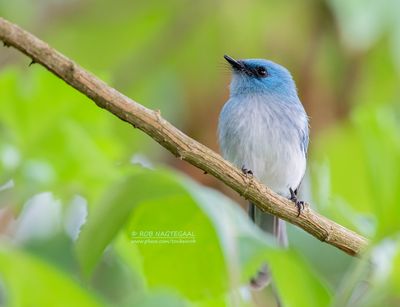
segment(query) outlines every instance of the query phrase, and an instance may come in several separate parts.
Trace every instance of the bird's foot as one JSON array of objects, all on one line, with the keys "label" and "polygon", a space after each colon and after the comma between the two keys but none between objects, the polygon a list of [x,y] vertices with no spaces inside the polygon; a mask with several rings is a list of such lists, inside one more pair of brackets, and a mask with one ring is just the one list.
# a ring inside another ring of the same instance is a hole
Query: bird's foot
[{"label": "bird's foot", "polygon": [[289,188],[290,194],[290,200],[294,202],[298,210],[298,214],[297,217],[299,217],[301,213],[305,206],[305,202],[300,200],[298,200],[297,195],[297,190],[298,189],[294,190],[291,188]]},{"label": "bird's foot", "polygon": [[246,196],[249,185],[250,186],[253,179],[253,172],[249,169],[245,168],[244,164],[241,168],[242,173],[245,175],[246,181],[245,179],[246,184],[246,188],[243,193],[240,194],[246,199],[248,198]]},{"label": "bird's foot", "polygon": [[253,175],[253,174],[252,170],[245,168],[244,164],[241,168],[241,169],[244,175],[245,174],[247,176],[248,176],[252,177]]}]

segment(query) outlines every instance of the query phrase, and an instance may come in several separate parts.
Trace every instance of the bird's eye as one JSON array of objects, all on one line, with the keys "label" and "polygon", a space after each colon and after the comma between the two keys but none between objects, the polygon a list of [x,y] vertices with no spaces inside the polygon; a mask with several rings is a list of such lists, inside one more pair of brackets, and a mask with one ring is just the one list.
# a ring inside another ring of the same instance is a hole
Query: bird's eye
[{"label": "bird's eye", "polygon": [[257,67],[257,73],[259,77],[266,77],[268,74],[267,75],[267,71],[264,67],[260,66],[261,67]]}]

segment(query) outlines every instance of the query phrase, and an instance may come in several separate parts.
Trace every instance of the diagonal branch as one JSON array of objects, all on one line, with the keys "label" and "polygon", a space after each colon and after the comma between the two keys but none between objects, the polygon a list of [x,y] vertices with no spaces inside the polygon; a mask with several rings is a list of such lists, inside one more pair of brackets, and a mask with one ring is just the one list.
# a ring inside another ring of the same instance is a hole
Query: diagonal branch
[{"label": "diagonal branch", "polygon": [[0,17],[0,38],[6,46],[12,46],[30,57],[34,63],[39,63],[61,79],[94,101],[98,106],[107,110],[116,116],[144,132],[177,157],[212,175],[236,191],[241,195],[255,204],[262,210],[277,216],[301,228],[320,240],[336,247],[351,255],[359,255],[368,243],[365,238],[322,216],[312,210],[308,205],[301,215],[297,218],[297,210],[292,202],[278,195],[255,179],[249,178],[215,152],[184,134],[170,123],[161,117],[160,112],[148,109],[120,93],[36,37],[4,19]]}]

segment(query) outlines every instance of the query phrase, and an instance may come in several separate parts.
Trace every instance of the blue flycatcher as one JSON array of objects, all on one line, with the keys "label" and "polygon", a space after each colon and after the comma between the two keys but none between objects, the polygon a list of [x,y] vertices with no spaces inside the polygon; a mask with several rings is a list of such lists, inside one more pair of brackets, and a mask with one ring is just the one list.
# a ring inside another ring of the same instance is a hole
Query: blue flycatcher
[{"label": "blue flycatcher", "polygon": [[[226,55],[224,57],[231,66],[233,75],[230,87],[230,96],[220,113],[218,130],[219,141],[223,156],[245,172],[254,176],[277,193],[294,201],[300,214],[304,202],[297,200],[297,190],[305,173],[307,151],[309,139],[308,117],[298,96],[294,80],[287,69],[271,61],[260,59],[254,59],[236,60]],[[265,231],[273,234],[281,246],[287,246],[287,236],[285,223],[276,217],[261,211],[250,202],[249,207],[249,214],[253,221]],[[269,268],[265,264],[249,284],[255,289],[261,289],[270,282]]]}]

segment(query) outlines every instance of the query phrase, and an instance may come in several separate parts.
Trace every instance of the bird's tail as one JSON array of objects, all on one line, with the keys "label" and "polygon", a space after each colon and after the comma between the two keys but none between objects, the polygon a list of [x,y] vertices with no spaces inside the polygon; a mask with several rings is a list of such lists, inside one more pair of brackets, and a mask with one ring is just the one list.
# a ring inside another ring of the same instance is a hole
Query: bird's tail
[{"label": "bird's tail", "polygon": [[[276,237],[279,245],[285,248],[288,244],[287,234],[286,229],[286,225],[284,221],[270,214],[263,212],[257,208],[254,204],[250,203],[248,212],[250,217],[256,225],[257,225],[264,231],[271,234]],[[256,275],[251,279],[250,283],[251,287],[255,290],[259,290],[263,288],[269,284],[271,280],[271,275],[269,269],[267,265],[263,265]]]}]

